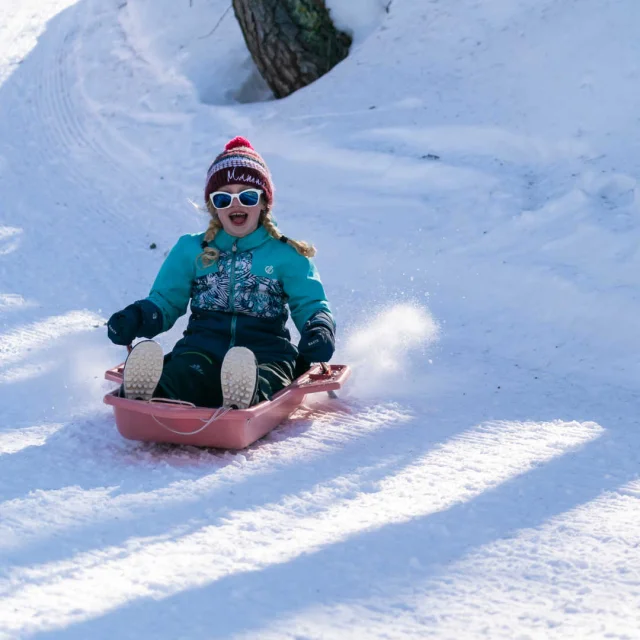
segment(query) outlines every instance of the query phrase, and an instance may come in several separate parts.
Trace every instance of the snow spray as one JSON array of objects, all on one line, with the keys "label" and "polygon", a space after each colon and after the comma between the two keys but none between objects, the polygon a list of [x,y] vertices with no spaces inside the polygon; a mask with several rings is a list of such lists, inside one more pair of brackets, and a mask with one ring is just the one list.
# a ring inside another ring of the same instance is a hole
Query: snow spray
[{"label": "snow spray", "polygon": [[437,340],[439,333],[439,327],[430,312],[424,307],[408,304],[399,304],[382,311],[367,325],[356,329],[346,337],[346,345],[335,361],[343,360],[352,367],[353,375],[347,386],[357,396],[369,396],[402,389],[412,377],[412,365],[410,356],[417,351],[422,352]]}]

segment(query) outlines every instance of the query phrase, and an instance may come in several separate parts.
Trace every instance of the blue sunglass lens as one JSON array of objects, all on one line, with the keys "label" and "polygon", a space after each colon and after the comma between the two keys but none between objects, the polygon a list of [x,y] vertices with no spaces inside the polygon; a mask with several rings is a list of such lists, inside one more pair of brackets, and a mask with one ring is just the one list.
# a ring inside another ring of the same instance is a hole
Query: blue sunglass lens
[{"label": "blue sunglass lens", "polygon": [[231,195],[222,193],[218,193],[213,196],[212,200],[214,207],[219,208],[225,208],[229,206],[232,199]]},{"label": "blue sunglass lens", "polygon": [[254,206],[258,203],[260,195],[257,191],[246,191],[239,194],[239,200],[243,206]]}]

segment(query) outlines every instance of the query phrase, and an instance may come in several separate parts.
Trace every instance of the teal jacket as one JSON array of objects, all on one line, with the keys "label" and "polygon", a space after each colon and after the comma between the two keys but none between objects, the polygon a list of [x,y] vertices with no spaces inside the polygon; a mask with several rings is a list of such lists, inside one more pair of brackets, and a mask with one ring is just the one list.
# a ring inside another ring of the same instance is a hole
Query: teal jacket
[{"label": "teal jacket", "polygon": [[260,225],[254,232],[242,238],[237,238],[219,230],[212,244],[220,251],[219,258],[207,268],[203,267],[198,257],[203,253],[204,233],[182,236],[168,255],[159,272],[148,297],[140,302],[145,316],[145,336],[150,337],[171,328],[179,317],[185,314],[191,301],[191,315],[182,339],[175,345],[173,353],[197,349],[221,360],[228,349],[234,346],[245,346],[254,352],[259,362],[295,361],[297,350],[285,325],[288,319],[288,305],[295,327],[301,332],[308,321],[319,313],[333,325],[330,308],[317,269],[310,259],[301,255],[292,247],[271,237]]}]

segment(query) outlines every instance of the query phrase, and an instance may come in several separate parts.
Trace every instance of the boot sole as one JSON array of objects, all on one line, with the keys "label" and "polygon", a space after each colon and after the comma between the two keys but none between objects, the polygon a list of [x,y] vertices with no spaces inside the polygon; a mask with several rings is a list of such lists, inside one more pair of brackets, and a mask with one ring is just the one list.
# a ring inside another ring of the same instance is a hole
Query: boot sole
[{"label": "boot sole", "polygon": [[162,348],[158,343],[152,340],[148,340],[137,343],[126,360],[123,375],[123,388],[125,398],[147,401],[151,399],[162,374],[164,358]]},{"label": "boot sole", "polygon": [[242,347],[233,347],[226,354],[221,367],[221,383],[223,395],[223,407],[229,408],[244,409],[249,407],[254,397],[257,385],[257,363],[254,353],[249,349]]}]

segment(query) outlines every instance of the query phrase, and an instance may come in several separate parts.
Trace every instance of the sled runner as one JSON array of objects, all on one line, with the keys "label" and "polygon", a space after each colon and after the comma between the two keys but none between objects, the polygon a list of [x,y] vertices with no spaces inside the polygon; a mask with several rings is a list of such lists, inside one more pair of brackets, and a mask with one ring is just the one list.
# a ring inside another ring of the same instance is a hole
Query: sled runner
[{"label": "sled runner", "polygon": [[[104,402],[113,406],[116,424],[121,435],[126,439],[232,449],[243,449],[265,435],[290,416],[301,404],[307,394],[326,392],[332,393],[341,387],[350,375],[349,365],[328,365],[316,364],[275,395],[270,401],[264,401],[247,409],[237,410],[197,407],[177,401],[157,398],[147,402],[119,397],[117,389],[105,395]],[[124,363],[105,372],[105,379],[122,384]]]}]

